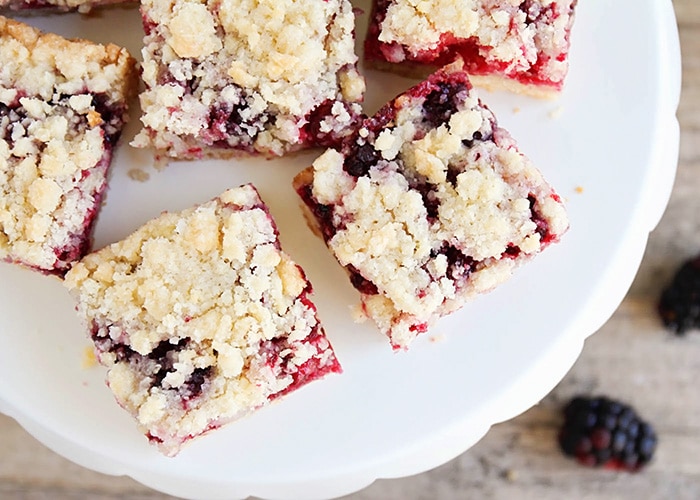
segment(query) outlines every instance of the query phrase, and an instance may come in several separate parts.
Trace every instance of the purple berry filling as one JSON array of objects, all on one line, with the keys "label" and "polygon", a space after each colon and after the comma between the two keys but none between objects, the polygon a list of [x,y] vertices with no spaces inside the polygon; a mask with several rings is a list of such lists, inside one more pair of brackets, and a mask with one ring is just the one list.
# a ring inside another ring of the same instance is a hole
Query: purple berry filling
[{"label": "purple berry filling", "polygon": [[378,294],[378,290],[375,284],[369,280],[363,277],[359,271],[352,265],[348,265],[346,268],[350,275],[350,279],[353,286],[356,289],[361,293],[368,295],[374,295]]},{"label": "purple berry filling", "polygon": [[[93,330],[92,338],[98,353],[110,353],[114,355],[117,363],[128,363],[134,366],[150,380],[150,387],[163,388],[163,383],[167,375],[175,371],[174,365],[177,360],[177,353],[188,348],[191,342],[189,338],[183,338],[175,343],[165,340],[161,341],[149,354],[143,355],[133,350],[130,346],[123,343],[113,341],[107,332],[95,326]],[[183,384],[173,390],[177,391],[181,399],[186,402],[200,395],[206,382],[215,373],[212,366],[201,368],[196,368]]]},{"label": "purple berry filling", "polygon": [[370,143],[356,144],[347,156],[344,163],[344,169],[346,172],[354,177],[359,177],[368,175],[371,167],[375,166],[381,157],[378,151]]},{"label": "purple berry filling", "polygon": [[425,99],[422,105],[424,118],[429,124],[435,127],[448,122],[452,114],[457,111],[457,104],[463,100],[468,91],[467,83],[461,82],[454,83],[450,82],[439,82],[436,89],[426,95]]}]

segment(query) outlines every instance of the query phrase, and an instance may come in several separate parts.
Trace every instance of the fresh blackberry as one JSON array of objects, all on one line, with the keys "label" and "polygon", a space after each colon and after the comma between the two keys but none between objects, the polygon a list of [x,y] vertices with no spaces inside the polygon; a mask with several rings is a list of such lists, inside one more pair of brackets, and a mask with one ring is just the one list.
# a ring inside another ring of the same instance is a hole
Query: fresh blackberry
[{"label": "fresh blackberry", "polygon": [[662,293],[658,307],[658,311],[665,326],[679,335],[684,335],[689,329],[700,329],[700,254],[684,263],[677,271],[671,283]]},{"label": "fresh blackberry", "polygon": [[558,437],[560,447],[565,454],[576,458],[578,462],[584,465],[631,471],[637,471],[652,459],[658,440],[654,429],[637,415],[633,408],[623,403],[604,397],[587,397],[579,396],[572,399],[564,409],[565,420]]}]

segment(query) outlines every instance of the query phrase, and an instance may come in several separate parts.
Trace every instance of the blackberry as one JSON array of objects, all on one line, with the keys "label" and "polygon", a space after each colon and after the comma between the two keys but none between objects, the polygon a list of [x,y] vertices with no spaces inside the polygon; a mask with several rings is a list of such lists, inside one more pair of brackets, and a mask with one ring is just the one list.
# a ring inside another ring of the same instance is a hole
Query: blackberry
[{"label": "blackberry", "polygon": [[345,171],[352,176],[359,177],[368,175],[371,167],[377,164],[377,163],[381,157],[380,153],[374,149],[374,146],[368,143],[355,146],[353,153],[349,155],[345,161],[344,166]]},{"label": "blackberry", "polygon": [[604,397],[587,397],[579,396],[572,399],[564,409],[565,421],[559,433],[558,439],[561,449],[566,455],[574,457],[582,465],[602,467],[633,472],[639,470],[651,460],[658,441],[655,430],[638,416],[633,408],[623,403]]},{"label": "blackberry", "polygon": [[423,104],[424,115],[427,121],[436,127],[442,123],[448,121],[452,114],[457,111],[458,94],[468,91],[466,84],[462,82],[440,82],[437,88],[427,95]]},{"label": "blackberry", "polygon": [[658,306],[658,312],[665,326],[679,335],[683,335],[690,329],[700,329],[700,255],[686,261],[677,271],[670,285],[662,292]]}]

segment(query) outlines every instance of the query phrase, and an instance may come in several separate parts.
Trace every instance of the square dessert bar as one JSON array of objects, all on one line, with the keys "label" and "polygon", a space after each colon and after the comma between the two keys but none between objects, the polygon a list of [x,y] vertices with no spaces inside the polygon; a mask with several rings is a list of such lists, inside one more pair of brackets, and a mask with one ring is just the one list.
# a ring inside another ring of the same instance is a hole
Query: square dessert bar
[{"label": "square dessert bar", "polygon": [[411,0],[374,0],[370,24],[365,42],[365,58],[370,65],[410,73],[447,64],[459,55],[464,59],[466,71],[470,74],[472,83],[490,88],[505,89],[541,97],[555,96],[562,88],[568,68],[569,39],[577,0],[428,0],[419,2]]},{"label": "square dessert bar", "polygon": [[406,348],[417,335],[425,331],[436,319],[461,307],[468,299],[490,290],[510,277],[514,269],[560,237],[569,226],[561,200],[527,158],[519,152],[512,137],[498,125],[494,116],[475,96],[459,59],[384,106],[375,116],[364,121],[360,129],[339,150],[329,149],[294,179],[295,188],[304,203],[307,218],[348,273],[361,298],[361,316],[371,318],[396,348]]},{"label": "square dessert bar", "polygon": [[143,130],[132,144],[138,147],[154,147],[159,154],[175,158],[190,159],[209,155],[228,156],[237,153],[273,157],[306,147],[336,144],[358,122],[366,83],[356,69],[357,57],[354,51],[354,14],[349,0],[229,0],[198,2],[183,0],[143,0],[141,9],[145,33],[143,55],[143,78],[147,87],[141,96]]},{"label": "square dessert bar", "polygon": [[107,381],[119,404],[136,418],[139,428],[165,455],[174,456],[187,441],[240,417],[281,396],[331,372],[342,371],[317,317],[315,307],[309,298],[312,289],[301,268],[281,250],[276,226],[256,190],[250,184],[229,190],[210,202],[176,213],[163,213],[123,240],[87,256],[66,274],[65,284],[77,301],[78,314],[88,326],[100,363],[109,367]]},{"label": "square dessert bar", "polygon": [[68,40],[53,34],[43,33],[27,25],[0,16],[0,260],[18,263],[45,273],[61,275],[89,250],[92,228],[104,194],[112,153],[126,119],[128,100],[135,96],[138,76],[134,60],[126,50],[111,44],[105,46],[82,40]]}]

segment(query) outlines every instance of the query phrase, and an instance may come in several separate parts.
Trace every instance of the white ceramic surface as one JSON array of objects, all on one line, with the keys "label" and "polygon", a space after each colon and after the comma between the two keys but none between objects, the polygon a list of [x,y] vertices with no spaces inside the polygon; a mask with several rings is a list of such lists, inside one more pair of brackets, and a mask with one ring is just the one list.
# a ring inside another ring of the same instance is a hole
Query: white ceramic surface
[{"label": "white ceramic surface", "polygon": [[[312,152],[276,161],[248,160],[175,163],[161,171],[154,170],[149,154],[126,146],[138,128],[136,111],[116,157],[109,194],[95,233],[98,247],[122,238],[160,211],[181,209],[216,196],[226,187],[254,181],[279,224],[283,247],[304,267],[315,288],[315,301],[345,373],[310,385],[254,415],[197,440],[174,459],[161,457],[137,431],[130,417],[116,405],[103,382],[104,370],[83,366],[89,344],[60,281],[0,263],[0,410],[16,418],[36,438],[76,463],[110,474],[126,474],[160,491],[185,497],[229,500],[253,495],[265,498],[328,498],[358,490],[377,478],[406,476],[440,465],[472,446],[495,423],[513,417],[539,401],[565,374],[577,358],[585,339],[611,315],[628,289],[643,254],[649,231],[656,225],[668,201],[677,163],[679,135],[675,114],[680,90],[680,53],[671,1],[661,0],[580,1],[572,38],[571,69],[566,89],[558,101],[541,101],[498,93],[481,96],[567,202],[572,227],[561,242],[518,271],[511,281],[442,321],[405,353],[393,353],[386,339],[367,324],[353,324],[348,306],[358,299],[341,269],[306,227],[289,182],[319,154]],[[86,17],[66,15],[27,18],[31,24],[66,35],[120,43],[139,54],[140,22],[136,9],[114,9]],[[414,82],[368,71],[367,113]],[[130,179],[129,170],[140,169],[151,177],[143,183]],[[358,18],[360,38],[367,13]]]}]

